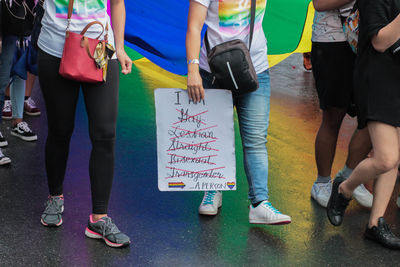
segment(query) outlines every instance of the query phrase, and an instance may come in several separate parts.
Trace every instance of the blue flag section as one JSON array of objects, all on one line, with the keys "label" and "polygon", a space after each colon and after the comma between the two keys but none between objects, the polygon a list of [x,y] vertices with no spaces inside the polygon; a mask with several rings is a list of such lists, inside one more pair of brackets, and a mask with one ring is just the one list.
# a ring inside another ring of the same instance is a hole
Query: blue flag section
[{"label": "blue flag section", "polygon": [[126,2],[126,9],[127,13],[125,39],[127,45],[161,67],[176,74],[184,75],[187,71],[185,49],[185,42],[189,1],[183,0],[163,0],[141,1],[139,5],[137,0],[130,0]]}]

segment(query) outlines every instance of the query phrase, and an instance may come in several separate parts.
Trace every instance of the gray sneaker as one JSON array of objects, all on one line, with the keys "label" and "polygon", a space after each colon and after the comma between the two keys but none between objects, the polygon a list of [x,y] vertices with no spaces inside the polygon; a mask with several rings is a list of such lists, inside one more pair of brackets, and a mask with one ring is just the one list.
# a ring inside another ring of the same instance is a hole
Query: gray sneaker
[{"label": "gray sneaker", "polygon": [[50,196],[48,201],[45,204],[46,207],[41,217],[41,221],[42,225],[47,226],[60,226],[63,222],[61,214],[63,213],[64,209],[64,198],[58,196],[54,197]]},{"label": "gray sneaker", "polygon": [[96,222],[95,223],[91,214],[87,228],[86,226],[85,235],[90,238],[97,239],[103,239],[108,246],[115,247],[121,247],[126,246],[130,244],[130,238],[119,230],[116,225],[112,222],[111,218],[107,216],[102,217],[101,219]]}]

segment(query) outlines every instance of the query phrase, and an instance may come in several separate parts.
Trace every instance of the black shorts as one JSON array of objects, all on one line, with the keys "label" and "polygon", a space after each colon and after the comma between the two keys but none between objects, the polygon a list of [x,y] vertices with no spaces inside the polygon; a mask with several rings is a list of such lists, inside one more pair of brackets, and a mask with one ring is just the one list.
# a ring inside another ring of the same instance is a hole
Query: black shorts
[{"label": "black shorts", "polygon": [[333,107],[342,108],[348,108],[351,106],[353,97],[353,76],[354,64],[356,56],[347,42],[313,42],[311,55],[312,69],[314,76],[321,109],[326,110]]}]

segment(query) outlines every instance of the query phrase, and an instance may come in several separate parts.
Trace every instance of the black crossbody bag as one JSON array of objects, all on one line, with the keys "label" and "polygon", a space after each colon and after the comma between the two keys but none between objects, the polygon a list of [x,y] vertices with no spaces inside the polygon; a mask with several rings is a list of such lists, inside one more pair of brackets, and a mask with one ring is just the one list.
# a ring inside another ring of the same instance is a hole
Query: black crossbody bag
[{"label": "black crossbody bag", "polygon": [[208,61],[210,68],[215,80],[220,88],[231,90],[234,96],[237,96],[257,90],[259,86],[257,75],[252,62],[250,54],[250,50],[252,42],[254,29],[256,8],[256,0],[251,0],[250,36],[249,37],[249,49],[243,41],[238,39],[230,41],[217,45],[210,50],[210,47],[208,39],[207,30],[205,36],[205,44],[207,52]]}]

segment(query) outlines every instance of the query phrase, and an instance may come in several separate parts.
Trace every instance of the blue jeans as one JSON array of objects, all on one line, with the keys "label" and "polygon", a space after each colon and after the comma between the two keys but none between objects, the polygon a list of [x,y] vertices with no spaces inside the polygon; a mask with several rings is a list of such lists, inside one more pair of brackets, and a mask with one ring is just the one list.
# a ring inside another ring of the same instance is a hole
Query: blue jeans
[{"label": "blue jeans", "polygon": [[[269,122],[270,98],[271,91],[270,86],[270,82],[269,69],[257,75],[260,86],[256,91],[236,97],[233,99],[237,112],[239,120],[239,125],[243,148],[245,173],[247,177],[249,188],[249,192],[248,197],[252,204],[254,204],[264,200],[268,200],[268,157],[266,145],[267,139],[267,134]],[[200,70],[204,88],[218,88],[217,84],[212,85],[213,74]]]},{"label": "blue jeans", "polygon": [[[15,36],[8,35],[3,37],[3,44],[2,51],[0,55],[0,110],[2,110],[4,103],[5,90],[10,81],[10,75],[14,57],[16,49],[16,41],[19,39]],[[23,118],[23,112],[25,92],[25,85],[23,80],[17,75],[14,79],[13,84],[11,88],[11,94],[12,104],[13,118]],[[2,119],[0,115],[0,123]]]}]

